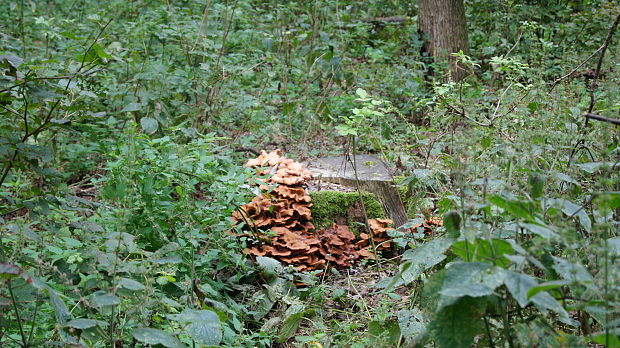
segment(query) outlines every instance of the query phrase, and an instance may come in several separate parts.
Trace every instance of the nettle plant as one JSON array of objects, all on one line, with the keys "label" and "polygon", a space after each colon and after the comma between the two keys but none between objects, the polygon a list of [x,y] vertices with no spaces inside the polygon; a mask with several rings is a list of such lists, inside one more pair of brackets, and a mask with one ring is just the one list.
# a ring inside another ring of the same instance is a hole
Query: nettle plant
[{"label": "nettle plant", "polygon": [[250,311],[233,299],[244,286],[243,277],[254,272],[254,267],[246,263],[233,236],[225,232],[232,227],[229,218],[233,209],[246,199],[246,193],[239,187],[250,178],[243,168],[235,166],[232,158],[218,154],[217,137],[211,134],[187,139],[180,130],[172,130],[169,136],[154,137],[138,132],[136,124],[129,124],[123,134],[123,140],[109,156],[107,175],[93,180],[94,185],[102,187],[103,202],[97,202],[70,195],[56,199],[49,212],[35,220],[15,219],[2,236],[3,259],[0,266],[2,286],[0,301],[2,336],[22,348],[50,344],[85,344],[89,346],[112,346],[129,342],[176,347],[199,344],[205,345],[234,344],[245,331],[243,317]]},{"label": "nettle plant", "polygon": [[444,198],[439,204],[444,214],[445,234],[405,252],[398,274],[378,284],[388,292],[399,286],[415,284],[422,287],[419,308],[401,311],[398,315],[403,335],[408,342],[421,345],[432,340],[439,347],[468,347],[475,343],[482,346],[582,346],[590,342],[613,347],[619,343],[617,333],[620,323],[617,317],[620,307],[618,286],[620,279],[620,238],[616,237],[614,210],[620,207],[620,194],[612,191],[594,194],[583,205],[564,198],[551,198],[545,194],[546,177],[541,174],[532,174],[529,179],[529,192],[519,195],[497,190],[491,195],[488,180],[476,180],[472,186],[463,188],[461,195]]}]

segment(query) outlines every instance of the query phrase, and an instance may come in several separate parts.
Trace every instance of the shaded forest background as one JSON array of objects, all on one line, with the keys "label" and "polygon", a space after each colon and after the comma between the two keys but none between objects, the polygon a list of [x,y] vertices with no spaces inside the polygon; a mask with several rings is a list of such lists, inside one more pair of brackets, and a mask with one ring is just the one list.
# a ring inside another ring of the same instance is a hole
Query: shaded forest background
[{"label": "shaded forest background", "polygon": [[[264,347],[346,347],[593,346],[620,347],[620,236],[620,156],[618,122],[620,111],[619,4],[604,0],[464,1],[469,49],[443,56],[462,70],[455,79],[449,64],[426,54],[417,1],[278,1],[234,0],[178,1],[10,0],[0,4],[0,346],[151,347],[251,346]],[[273,259],[248,257],[242,251],[257,240],[232,234],[243,229],[229,218],[257,194],[257,172],[243,165],[254,151],[278,149],[296,161],[354,152],[375,154],[391,166],[411,221],[403,228],[389,231],[393,250],[348,269],[300,272]],[[432,217],[442,217],[444,225],[426,233],[413,227]]]}]

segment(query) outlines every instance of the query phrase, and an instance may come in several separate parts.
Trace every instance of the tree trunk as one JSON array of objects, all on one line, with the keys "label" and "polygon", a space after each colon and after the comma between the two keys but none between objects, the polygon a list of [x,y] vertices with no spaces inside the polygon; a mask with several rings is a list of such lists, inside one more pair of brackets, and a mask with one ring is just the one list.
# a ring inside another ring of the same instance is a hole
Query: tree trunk
[{"label": "tree trunk", "polygon": [[418,25],[419,31],[422,35],[424,42],[423,50],[438,63],[447,61],[449,66],[447,79],[453,81],[459,81],[467,75],[467,71],[449,54],[461,51],[468,54],[468,48],[467,25],[463,0],[420,0],[419,4]]}]

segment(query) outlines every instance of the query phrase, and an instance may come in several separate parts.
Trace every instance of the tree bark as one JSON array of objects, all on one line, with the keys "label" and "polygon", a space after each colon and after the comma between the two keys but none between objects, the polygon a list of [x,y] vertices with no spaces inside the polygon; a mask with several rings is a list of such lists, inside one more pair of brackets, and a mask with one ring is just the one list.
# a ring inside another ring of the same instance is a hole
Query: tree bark
[{"label": "tree bark", "polygon": [[467,75],[467,71],[458,63],[456,58],[449,55],[461,51],[467,54],[469,49],[467,33],[467,23],[465,13],[465,9],[463,0],[420,0],[419,4],[418,25],[419,31],[422,35],[424,42],[423,50],[437,63],[448,62],[448,75],[447,80],[455,81],[459,81]]}]

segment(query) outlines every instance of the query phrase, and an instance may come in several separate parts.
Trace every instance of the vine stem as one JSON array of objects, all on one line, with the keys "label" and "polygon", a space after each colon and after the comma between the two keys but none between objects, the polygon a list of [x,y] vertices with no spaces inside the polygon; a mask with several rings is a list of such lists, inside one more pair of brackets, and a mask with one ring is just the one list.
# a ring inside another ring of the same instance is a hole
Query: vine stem
[{"label": "vine stem", "polygon": [[8,281],[8,289],[15,312],[17,322],[22,340],[22,347],[29,347],[28,343],[22,324],[21,318],[19,314],[19,310],[12,288],[12,283],[10,279]]}]

